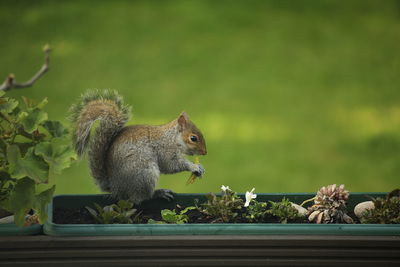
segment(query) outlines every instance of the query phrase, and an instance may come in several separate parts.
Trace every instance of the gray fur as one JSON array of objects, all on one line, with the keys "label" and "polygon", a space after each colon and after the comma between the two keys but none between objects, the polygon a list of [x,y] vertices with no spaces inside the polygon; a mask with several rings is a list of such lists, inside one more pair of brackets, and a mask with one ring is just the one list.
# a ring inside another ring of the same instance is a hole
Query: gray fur
[{"label": "gray fur", "polygon": [[[110,191],[116,198],[128,198],[135,203],[140,203],[143,199],[148,199],[152,197],[160,174],[170,174],[185,171],[189,171],[194,172],[203,170],[200,166],[191,162],[184,158],[185,148],[181,139],[177,126],[167,130],[157,139],[151,139],[145,136],[139,141],[129,141],[116,144],[111,146],[108,155],[107,165],[109,170],[109,176],[108,183]],[[135,128],[128,129],[132,132]]]},{"label": "gray fur", "polygon": [[[156,195],[171,198],[171,191],[155,190],[160,174],[170,174],[185,171],[197,173],[200,177],[204,172],[204,168],[199,164],[195,164],[185,159],[184,154],[193,154],[182,139],[179,126],[176,122],[167,126],[138,126],[124,127],[125,123],[129,120],[130,108],[124,105],[122,99],[116,91],[105,90],[101,91],[97,90],[88,92],[82,96],[78,104],[71,107],[71,119],[74,123],[73,140],[76,152],[82,156],[88,148],[89,163],[92,175],[102,191],[111,192],[112,196],[119,199],[129,199],[135,203],[139,203]],[[96,121],[100,122],[92,135],[91,134],[93,125]],[[109,107],[117,108],[112,112],[106,112]],[[143,129],[148,130],[148,135],[144,134]]]},{"label": "gray fur", "polygon": [[[100,188],[104,191],[109,191],[107,171],[105,167],[106,154],[113,139],[121,130],[129,119],[130,115],[130,107],[124,105],[121,97],[116,91],[108,90],[91,90],[82,95],[79,102],[71,107],[70,112],[71,113],[70,120],[72,120],[74,129],[72,139],[77,155],[82,156],[88,149],[89,163],[92,175],[95,179]],[[111,114],[103,111],[102,107],[110,106],[112,105],[116,106],[116,114]],[[90,135],[92,126],[97,121],[101,121],[92,137]],[[88,104],[102,99],[96,106],[91,106],[92,110],[88,110]],[[106,102],[105,100],[112,102]]]}]

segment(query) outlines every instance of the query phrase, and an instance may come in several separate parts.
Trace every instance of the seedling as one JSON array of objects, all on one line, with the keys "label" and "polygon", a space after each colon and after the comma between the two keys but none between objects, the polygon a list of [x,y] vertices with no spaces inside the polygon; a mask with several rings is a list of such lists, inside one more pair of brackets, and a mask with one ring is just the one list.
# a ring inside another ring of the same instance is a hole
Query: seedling
[{"label": "seedling", "polygon": [[247,213],[245,216],[247,221],[250,222],[261,222],[267,213],[267,203],[264,202],[252,201],[252,204],[247,207]]},{"label": "seedling", "polygon": [[280,202],[276,202],[270,201],[269,202],[271,205],[271,207],[267,212],[273,215],[278,217],[281,223],[285,224],[290,220],[294,220],[298,219],[302,217],[295,208],[294,208],[289,200],[285,198],[283,198]]},{"label": "seedling", "polygon": [[361,223],[370,224],[400,224],[400,190],[396,189],[388,194],[386,198],[381,198],[371,199],[374,203],[375,209],[366,210],[361,219]]},{"label": "seedling", "polygon": [[117,203],[102,207],[98,203],[94,203],[96,210],[87,206],[86,208],[93,217],[97,223],[102,224],[125,224],[140,223],[140,212],[133,208],[133,203],[125,200],[119,200]]},{"label": "seedling", "polygon": [[189,218],[186,214],[189,210],[193,210],[197,208],[196,207],[190,206],[178,212],[177,213],[175,209],[173,210],[165,209],[161,210],[161,213],[162,221],[156,221],[152,219],[151,219],[147,222],[150,224],[183,224],[188,222]]},{"label": "seedling", "polygon": [[200,212],[214,219],[210,223],[227,222],[235,222],[238,216],[238,212],[242,208],[244,204],[242,199],[234,192],[228,187],[222,186],[222,193],[220,197],[212,193],[207,194],[207,202],[203,204],[199,207]]}]

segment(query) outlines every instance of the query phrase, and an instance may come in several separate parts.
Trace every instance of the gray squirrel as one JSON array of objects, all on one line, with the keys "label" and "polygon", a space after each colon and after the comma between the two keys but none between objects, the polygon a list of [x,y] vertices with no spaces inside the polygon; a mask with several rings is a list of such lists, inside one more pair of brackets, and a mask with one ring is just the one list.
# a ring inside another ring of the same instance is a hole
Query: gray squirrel
[{"label": "gray squirrel", "polygon": [[[72,139],[74,147],[80,157],[88,150],[89,163],[91,174],[102,191],[110,192],[112,196],[118,199],[127,199],[137,204],[147,199],[161,197],[169,200],[173,198],[173,191],[166,189],[155,189],[160,174],[171,174],[185,171],[189,171],[196,175],[201,177],[205,170],[201,164],[195,164],[185,158],[184,155],[207,155],[206,146],[204,138],[201,132],[183,111],[178,118],[166,124],[158,126],[142,125],[124,126],[130,117],[130,107],[124,104],[121,96],[115,90],[91,90],[82,95],[78,103],[74,104],[70,110],[73,127]],[[99,124],[95,128],[94,125],[98,120]]]}]

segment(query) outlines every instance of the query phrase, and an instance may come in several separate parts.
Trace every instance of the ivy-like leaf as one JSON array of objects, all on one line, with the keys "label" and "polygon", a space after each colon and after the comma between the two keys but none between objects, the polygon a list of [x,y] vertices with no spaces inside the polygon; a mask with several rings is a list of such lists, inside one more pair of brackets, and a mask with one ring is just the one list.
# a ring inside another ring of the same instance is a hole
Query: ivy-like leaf
[{"label": "ivy-like leaf", "polygon": [[48,103],[48,101],[47,97],[42,100],[41,102],[37,103],[38,102],[34,100],[26,97],[24,96],[22,96],[22,98],[27,108],[32,109],[36,109],[34,108],[41,109]]},{"label": "ivy-like leaf", "polygon": [[2,202],[2,207],[10,212],[14,213],[14,217],[15,223],[19,226],[23,226],[25,222],[25,217],[30,210],[35,199],[35,183],[32,179],[25,177],[25,178],[18,180],[15,186],[10,194],[10,197],[6,200]]},{"label": "ivy-like leaf", "polygon": [[35,150],[35,154],[42,157],[47,162],[50,167],[50,171],[53,173],[60,174],[62,170],[70,166],[72,161],[76,159],[76,155],[75,153],[69,144],[65,142],[65,139],[61,138],[54,138],[49,142],[43,142],[36,145]]},{"label": "ivy-like leaf", "polygon": [[9,170],[11,177],[16,178],[22,178],[27,176],[33,180],[38,183],[46,183],[48,179],[49,171],[49,167],[47,163],[43,159],[39,157],[34,154],[34,147],[29,148],[27,152],[22,159],[21,154],[19,147],[16,145],[11,145],[7,147],[7,157],[10,165]]},{"label": "ivy-like leaf", "polygon": [[56,187],[53,185],[52,187],[42,192],[35,196],[34,204],[33,208],[38,216],[39,222],[39,223],[43,224],[47,219],[47,206],[50,202],[54,193]]},{"label": "ivy-like leaf", "polygon": [[21,122],[23,120],[27,117],[28,117],[28,113],[24,111],[20,111],[16,116],[16,120],[17,122]]},{"label": "ivy-like leaf", "polygon": [[18,101],[14,99],[10,98],[1,98],[0,101],[0,111],[6,114],[8,114],[12,112],[18,105]]},{"label": "ivy-like leaf", "polygon": [[37,129],[42,122],[46,121],[48,117],[47,113],[39,109],[34,109],[33,111],[28,114],[28,116],[27,116],[21,120],[21,122],[26,132],[31,133]]},{"label": "ivy-like leaf", "polygon": [[43,125],[44,128],[54,137],[62,137],[68,134],[68,130],[58,121],[53,121],[47,120]]}]

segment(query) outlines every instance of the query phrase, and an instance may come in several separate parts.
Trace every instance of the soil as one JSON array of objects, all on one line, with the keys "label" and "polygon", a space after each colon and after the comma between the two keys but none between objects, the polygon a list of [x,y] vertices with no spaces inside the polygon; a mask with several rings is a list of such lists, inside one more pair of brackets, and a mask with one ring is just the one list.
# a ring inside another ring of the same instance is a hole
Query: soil
[{"label": "soil", "polygon": [[[86,208],[71,209],[69,208],[56,208],[53,212],[53,222],[59,224],[94,224],[96,223],[92,216]],[[222,222],[209,217],[203,214],[197,210],[191,210],[186,213],[189,218],[189,223],[222,223]],[[149,219],[152,219],[158,221],[162,220],[160,215],[161,209],[142,209],[139,207],[136,208],[141,212],[140,218],[141,218],[140,222],[135,223],[142,223],[146,224]],[[280,223],[279,218],[273,215],[267,214],[263,219],[254,223]],[[239,219],[241,218],[240,213],[244,213],[244,209],[240,211],[238,211],[239,215],[237,220],[228,223],[248,223],[243,219]],[[288,223],[304,223],[309,224],[310,222],[305,218],[303,219],[293,220],[289,220]],[[347,214],[357,223],[359,222],[356,216],[352,213]],[[184,208],[182,207],[177,207],[177,210]]]}]

